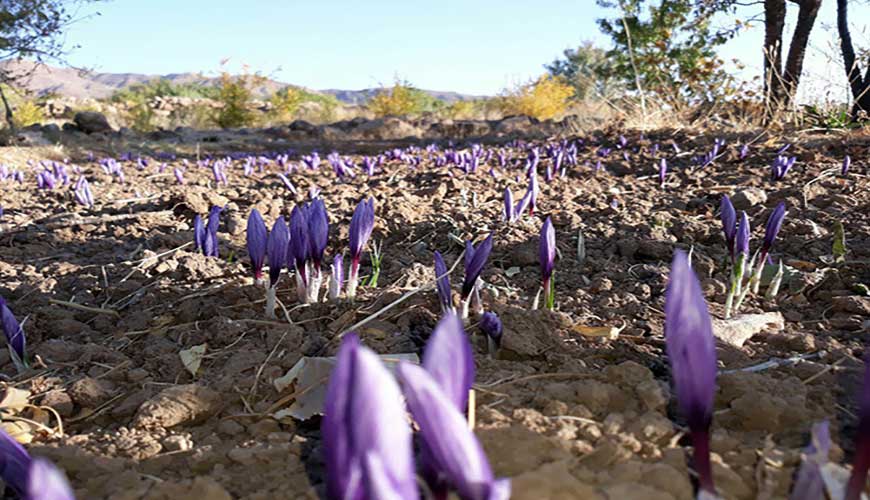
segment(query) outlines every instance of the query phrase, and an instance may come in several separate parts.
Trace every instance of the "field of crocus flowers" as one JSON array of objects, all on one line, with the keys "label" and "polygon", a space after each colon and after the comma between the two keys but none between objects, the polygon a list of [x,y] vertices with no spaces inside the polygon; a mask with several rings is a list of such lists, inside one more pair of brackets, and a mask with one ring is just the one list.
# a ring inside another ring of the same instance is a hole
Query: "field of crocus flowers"
[{"label": "field of crocus flowers", "polygon": [[870,462],[870,384],[865,383],[864,348],[870,329],[870,137],[865,134],[778,136],[623,131],[530,141],[378,145],[322,145],[278,151],[211,148],[186,155],[156,148],[112,154],[98,147],[70,152],[67,159],[0,155],[0,314],[9,349],[1,351],[0,472],[10,498],[213,499],[321,498],[388,499],[422,498],[521,499],[859,498]]}]

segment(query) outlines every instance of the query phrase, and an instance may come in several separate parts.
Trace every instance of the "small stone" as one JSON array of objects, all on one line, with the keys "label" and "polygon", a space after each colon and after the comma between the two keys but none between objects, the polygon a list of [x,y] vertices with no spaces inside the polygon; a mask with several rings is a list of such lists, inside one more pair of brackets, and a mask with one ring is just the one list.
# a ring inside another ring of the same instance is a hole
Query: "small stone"
[{"label": "small stone", "polygon": [[221,395],[212,389],[196,384],[188,384],[167,388],[142,404],[133,420],[133,426],[138,427],[159,427],[168,428],[204,420],[218,411],[222,400]]},{"label": "small stone", "polygon": [[170,435],[163,439],[161,443],[164,450],[168,452],[186,451],[193,448],[193,441],[189,435]]},{"label": "small stone", "polygon": [[219,423],[217,427],[217,431],[222,434],[230,436],[234,436],[239,434],[245,431],[245,427],[234,420],[224,420]]},{"label": "small stone", "polygon": [[248,432],[255,437],[264,437],[272,433],[281,432],[280,424],[275,420],[267,418],[248,425]]},{"label": "small stone", "polygon": [[731,198],[732,204],[736,210],[747,210],[755,206],[763,204],[767,201],[767,196],[764,190],[759,188],[749,187],[735,193]]},{"label": "small stone", "polygon": [[41,405],[53,408],[62,417],[68,417],[73,414],[74,404],[70,396],[63,390],[53,390],[46,393],[42,398]]},{"label": "small stone", "polygon": [[870,316],[870,297],[854,296],[840,296],[831,298],[831,303],[832,309],[836,312],[840,312],[849,313],[867,316]]},{"label": "small stone", "polygon": [[69,390],[70,396],[75,403],[82,407],[89,408],[96,408],[111,398],[114,388],[112,384],[104,380],[99,380],[87,377],[74,382]]}]

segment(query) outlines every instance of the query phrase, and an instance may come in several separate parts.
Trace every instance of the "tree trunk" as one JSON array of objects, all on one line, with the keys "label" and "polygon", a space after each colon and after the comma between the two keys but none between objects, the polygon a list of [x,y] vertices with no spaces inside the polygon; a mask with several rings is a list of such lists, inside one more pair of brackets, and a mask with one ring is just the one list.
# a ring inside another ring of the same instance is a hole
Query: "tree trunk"
[{"label": "tree trunk", "polygon": [[783,104],[788,105],[796,93],[802,72],[803,63],[810,35],[815,23],[822,0],[796,0],[799,6],[798,20],[792,37],[783,75],[785,91]]},{"label": "tree trunk", "polygon": [[15,129],[13,112],[9,103],[2,88],[2,84],[0,84],[0,100],[1,98],[5,109],[5,117],[10,130],[14,135]]},{"label": "tree trunk", "polygon": [[857,61],[848,24],[848,0],[837,0],[837,25],[840,38],[840,43],[846,74],[854,101],[854,106],[852,110],[852,119],[856,121],[869,118],[870,112],[870,63],[868,63],[867,74],[862,77],[861,69]]},{"label": "tree trunk", "polygon": [[782,92],[782,40],[785,21],[786,4],[784,0],[765,0],[765,20],[764,59],[764,90],[766,110],[770,113],[777,108]]}]

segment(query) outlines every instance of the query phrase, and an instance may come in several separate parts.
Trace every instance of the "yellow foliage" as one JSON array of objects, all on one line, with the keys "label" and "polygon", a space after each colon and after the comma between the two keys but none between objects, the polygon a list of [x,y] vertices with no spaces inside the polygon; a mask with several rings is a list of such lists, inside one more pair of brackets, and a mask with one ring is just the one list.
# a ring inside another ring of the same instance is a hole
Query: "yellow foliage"
[{"label": "yellow foliage", "polygon": [[251,102],[253,98],[253,88],[262,82],[262,77],[255,75],[249,75],[233,76],[223,71],[218,89],[217,100],[223,105],[213,119],[219,127],[226,129],[255,125],[257,117],[251,107]]},{"label": "yellow foliage", "polygon": [[567,108],[569,99],[574,95],[574,88],[561,78],[545,75],[538,78],[535,82],[519,86],[505,94],[502,99],[502,106],[504,114],[521,114],[533,117],[540,120],[551,119],[563,114]]},{"label": "yellow foliage", "polygon": [[31,100],[26,100],[19,103],[14,112],[14,121],[18,127],[25,127],[45,121],[45,115],[42,108],[38,104]]},{"label": "yellow foliage", "polygon": [[367,107],[376,117],[413,115],[428,111],[435,111],[443,105],[424,92],[398,80],[390,89],[382,89],[368,101]]}]

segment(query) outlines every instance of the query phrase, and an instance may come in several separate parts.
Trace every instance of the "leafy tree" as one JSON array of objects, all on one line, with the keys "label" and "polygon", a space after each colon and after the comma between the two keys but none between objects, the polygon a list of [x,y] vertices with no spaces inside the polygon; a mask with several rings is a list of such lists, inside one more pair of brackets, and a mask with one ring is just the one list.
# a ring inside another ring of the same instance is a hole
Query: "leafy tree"
[{"label": "leafy tree", "polygon": [[[95,0],[1,0],[0,5],[0,62],[27,59],[39,64],[49,61],[62,61],[67,51],[62,35],[69,25],[79,19],[75,16],[74,6]],[[7,66],[0,67],[0,82],[12,85],[29,77],[37,65],[33,65],[26,69],[14,72]],[[7,124],[14,130],[13,111],[0,86],[0,99],[5,107]]]},{"label": "leafy tree", "polygon": [[340,103],[337,98],[331,95],[313,92],[301,87],[288,86],[271,95],[268,101],[272,104],[271,119],[279,121],[288,121],[298,116],[303,104],[308,103],[313,103],[317,104],[320,110],[317,114],[316,119],[323,122],[329,121],[334,118],[336,110],[340,107]]},{"label": "leafy tree", "polygon": [[574,87],[574,97],[579,100],[592,96],[608,97],[614,94],[619,90],[621,83],[611,75],[607,75],[608,56],[605,50],[595,46],[592,42],[588,41],[573,49],[565,49],[563,56],[544,66],[550,75],[562,78]]},{"label": "leafy tree", "polygon": [[501,97],[502,111],[506,114],[520,114],[530,116],[540,120],[551,119],[563,114],[567,108],[569,101],[574,94],[574,88],[561,78],[550,75],[544,75],[531,83],[518,86]]},{"label": "leafy tree", "polygon": [[221,103],[221,107],[214,117],[215,123],[222,128],[235,128],[248,126],[254,124],[257,116],[252,108],[253,88],[262,81],[262,76],[246,74],[234,76],[225,71],[222,73],[216,99]]},{"label": "leafy tree", "polygon": [[614,17],[597,19],[600,30],[612,40],[613,48],[606,53],[607,63],[601,69],[604,75],[622,80],[630,90],[654,93],[671,101],[710,101],[729,89],[734,80],[723,70],[723,63],[716,53],[716,49],[735,35],[738,27],[722,30],[715,28],[712,19],[715,14],[735,9],[733,0],[596,0],[599,6],[615,10]]},{"label": "leafy tree", "polygon": [[416,88],[406,81],[397,80],[391,88],[383,88],[372,97],[367,104],[368,109],[378,117],[416,115],[426,112],[435,112],[445,105],[440,101],[424,91]]}]

